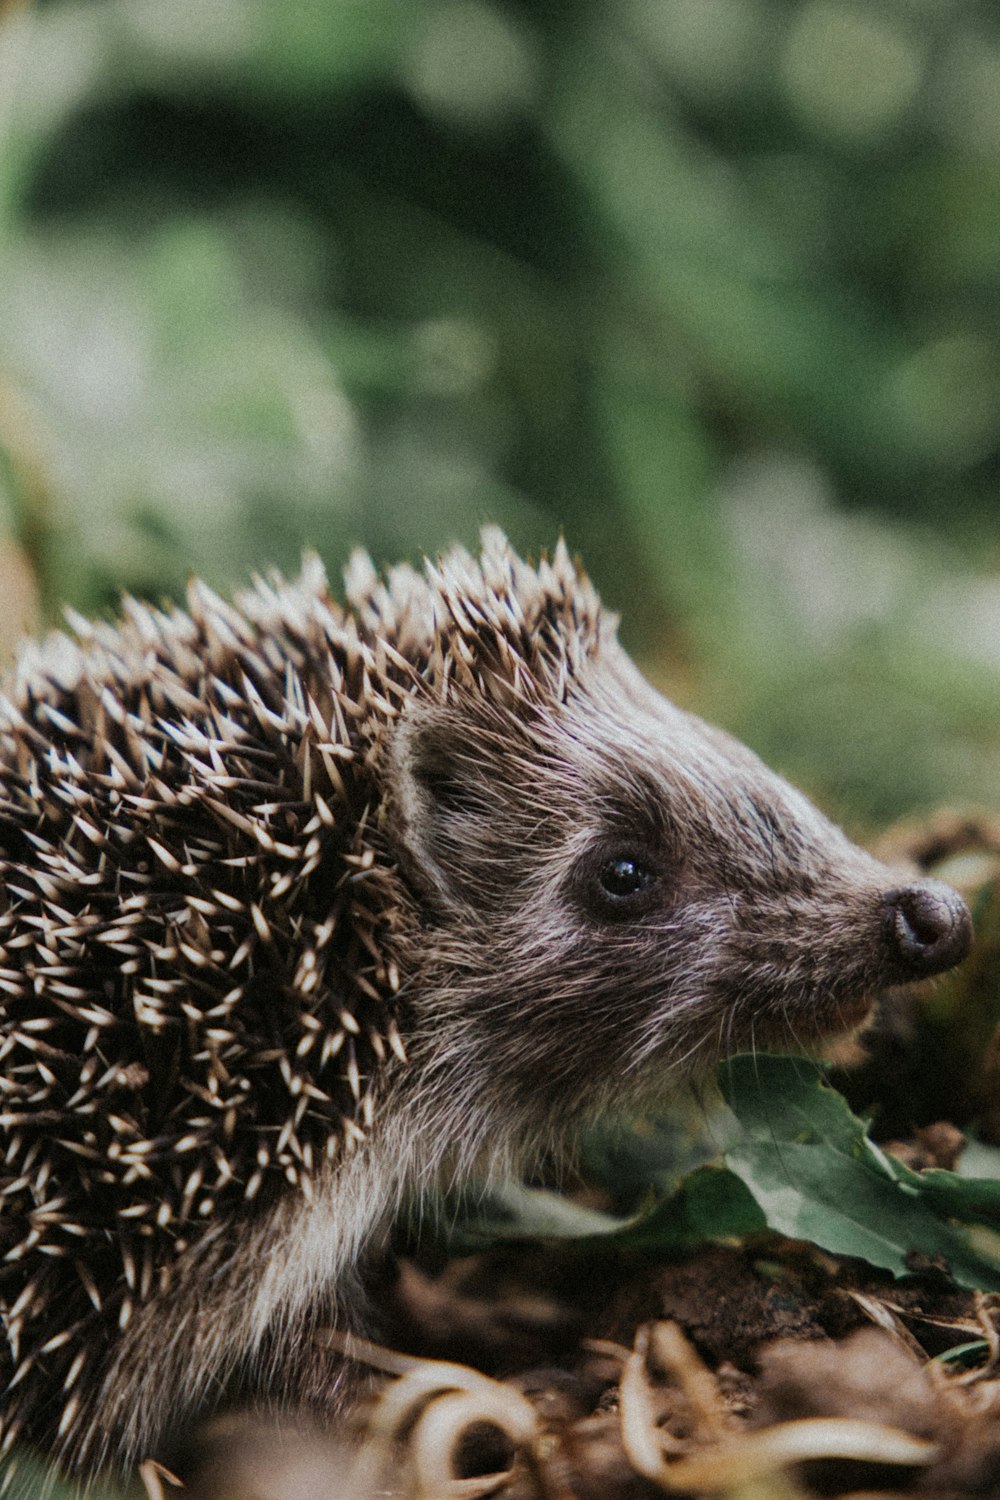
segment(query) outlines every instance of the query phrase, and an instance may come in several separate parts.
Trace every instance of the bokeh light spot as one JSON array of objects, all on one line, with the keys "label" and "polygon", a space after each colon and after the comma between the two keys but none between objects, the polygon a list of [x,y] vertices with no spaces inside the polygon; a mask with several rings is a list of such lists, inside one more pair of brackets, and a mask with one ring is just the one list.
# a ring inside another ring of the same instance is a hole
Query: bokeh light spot
[{"label": "bokeh light spot", "polygon": [[430,11],[422,34],[407,59],[404,78],[415,97],[428,111],[467,126],[493,127],[524,109],[536,93],[538,73],[534,52],[524,34],[493,8],[476,0],[458,0]]},{"label": "bokeh light spot", "polygon": [[788,104],[801,121],[820,133],[846,143],[862,143],[881,137],[896,124],[915,99],[924,72],[924,58],[917,40],[887,19],[861,6],[815,0],[802,8],[790,32],[781,63],[781,76]]}]

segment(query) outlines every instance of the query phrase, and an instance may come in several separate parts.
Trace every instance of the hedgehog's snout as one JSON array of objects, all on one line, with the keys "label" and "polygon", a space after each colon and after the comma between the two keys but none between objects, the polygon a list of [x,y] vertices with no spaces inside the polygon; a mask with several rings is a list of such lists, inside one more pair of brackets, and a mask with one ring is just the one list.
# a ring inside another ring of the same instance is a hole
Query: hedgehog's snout
[{"label": "hedgehog's snout", "polygon": [[955,966],[967,956],[972,942],[972,923],[968,908],[956,891],[941,882],[927,880],[913,885],[888,891],[883,898],[883,931],[893,966],[901,981],[917,979],[943,972]]}]

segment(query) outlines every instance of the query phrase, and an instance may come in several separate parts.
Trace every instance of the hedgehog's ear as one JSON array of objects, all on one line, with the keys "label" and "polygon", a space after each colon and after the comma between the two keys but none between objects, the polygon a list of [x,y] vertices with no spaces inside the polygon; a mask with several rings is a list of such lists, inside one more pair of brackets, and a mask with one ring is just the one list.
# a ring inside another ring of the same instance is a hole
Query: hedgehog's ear
[{"label": "hedgehog's ear", "polygon": [[442,898],[450,905],[463,898],[462,857],[474,847],[486,813],[484,790],[476,773],[478,764],[455,726],[416,716],[399,728],[394,746],[395,832],[406,871],[429,894]]}]

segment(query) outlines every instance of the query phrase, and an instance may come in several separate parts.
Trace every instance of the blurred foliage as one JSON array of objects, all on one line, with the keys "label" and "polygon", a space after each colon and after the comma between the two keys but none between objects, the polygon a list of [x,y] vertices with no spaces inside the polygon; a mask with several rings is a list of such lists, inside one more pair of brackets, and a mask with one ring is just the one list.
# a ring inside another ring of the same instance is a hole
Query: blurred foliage
[{"label": "blurred foliage", "polygon": [[988,0],[388,0],[38,0],[35,5],[0,6],[0,526],[1,642],[7,646],[31,614],[54,620],[60,601],[105,610],[121,589],[178,593],[192,569],[224,587],[316,545],[335,570],[358,541],[382,560],[433,550],[498,518],[522,548],[550,545],[561,528],[584,556],[652,675],[686,704],[722,721],[860,825],[949,798],[993,799],[1000,738],[1000,588],[995,517],[1000,446],[1000,15]]}]

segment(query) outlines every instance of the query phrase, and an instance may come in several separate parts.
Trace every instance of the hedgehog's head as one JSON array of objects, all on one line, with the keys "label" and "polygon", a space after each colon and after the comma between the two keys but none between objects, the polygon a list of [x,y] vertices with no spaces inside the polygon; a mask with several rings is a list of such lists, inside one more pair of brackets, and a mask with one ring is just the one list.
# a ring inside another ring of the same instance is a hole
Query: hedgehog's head
[{"label": "hedgehog's head", "polygon": [[936,881],[908,884],[862,851],[742,745],[674,706],[647,685],[621,649],[589,586],[562,553],[536,573],[494,539],[480,566],[461,554],[435,573],[436,651],[396,733],[392,754],[390,832],[422,918],[407,968],[423,971],[414,985],[411,1027],[454,1090],[485,1089],[507,1105],[551,1107],[559,1114],[637,1100],[665,1081],[677,1063],[709,1062],[732,1049],[757,1045],[806,1047],[860,1025],[881,989],[949,968],[969,949],[969,916],[958,895]]}]

